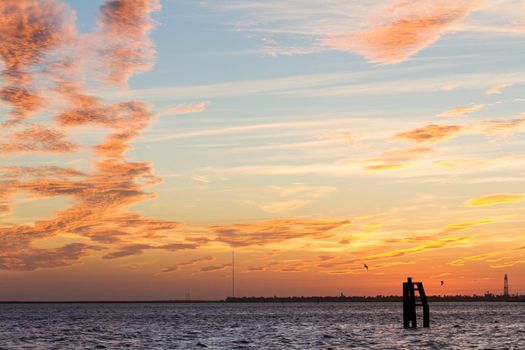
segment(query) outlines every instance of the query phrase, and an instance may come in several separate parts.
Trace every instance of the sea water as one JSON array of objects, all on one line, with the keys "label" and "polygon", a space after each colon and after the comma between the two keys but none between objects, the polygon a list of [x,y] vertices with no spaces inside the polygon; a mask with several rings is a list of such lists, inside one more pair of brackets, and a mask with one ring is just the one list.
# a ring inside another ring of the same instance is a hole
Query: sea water
[{"label": "sea water", "polygon": [[86,304],[0,304],[0,349],[124,349],[197,349],[201,348],[218,349],[525,349],[525,303],[470,302],[466,303],[430,303],[431,328],[402,329],[402,303],[162,303],[124,304],[118,303]]}]

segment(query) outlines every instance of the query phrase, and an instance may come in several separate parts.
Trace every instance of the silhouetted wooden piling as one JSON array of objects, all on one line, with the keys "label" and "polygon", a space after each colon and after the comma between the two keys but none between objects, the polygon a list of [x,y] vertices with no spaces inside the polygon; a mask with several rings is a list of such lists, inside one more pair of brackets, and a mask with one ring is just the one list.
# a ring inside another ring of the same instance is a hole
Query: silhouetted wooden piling
[{"label": "silhouetted wooden piling", "polygon": [[[422,282],[412,282],[412,278],[409,277],[406,282],[403,283],[403,320],[404,328],[417,328],[417,319],[416,306],[423,306],[423,327],[429,327],[430,321],[429,312],[429,308],[426,296]],[[417,303],[416,298],[415,291],[417,290],[419,295],[420,303]]]}]

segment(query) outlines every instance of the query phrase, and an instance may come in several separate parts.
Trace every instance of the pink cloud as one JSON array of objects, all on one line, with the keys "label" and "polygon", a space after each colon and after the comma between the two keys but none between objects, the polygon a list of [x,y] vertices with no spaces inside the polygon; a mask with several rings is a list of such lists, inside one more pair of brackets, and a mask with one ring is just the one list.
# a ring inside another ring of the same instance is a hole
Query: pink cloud
[{"label": "pink cloud", "polygon": [[34,89],[34,80],[35,72],[45,64],[49,64],[52,55],[75,35],[75,29],[73,21],[75,17],[71,10],[66,5],[54,0],[1,0],[0,5],[0,15],[2,19],[0,23],[0,60],[4,65],[1,76],[5,81],[4,86],[0,91],[0,98],[12,107],[11,115],[16,119],[25,119],[31,112],[35,112],[44,102],[38,91]]},{"label": "pink cloud", "polygon": [[154,24],[150,16],[152,12],[160,9],[160,4],[158,0],[107,0],[101,7],[98,19],[100,31],[96,37],[97,45],[104,64],[104,68],[108,81],[117,84],[126,84],[130,77],[138,72],[149,69],[155,53],[153,46],[148,36]]},{"label": "pink cloud", "polygon": [[335,35],[325,38],[323,44],[338,50],[354,52],[364,57],[370,62],[391,64],[404,61],[435,42],[445,33],[450,30],[472,11],[480,5],[478,0],[460,0],[456,1],[438,0],[395,0],[390,2],[388,6],[382,6],[373,13],[368,27],[364,29],[355,31],[345,35]]},{"label": "pink cloud", "polygon": [[[51,218],[24,225],[11,224],[0,227],[0,269],[21,270],[66,266],[74,263],[93,250],[113,248],[105,258],[115,258],[137,254],[150,249],[173,251],[196,248],[205,241],[164,240],[159,243],[151,244],[143,241],[163,238],[163,233],[175,230],[182,226],[179,222],[149,218],[128,212],[126,207],[154,196],[145,189],[162,181],[153,174],[152,165],[147,162],[133,162],[124,157],[129,145],[150,123],[152,116],[147,105],[137,101],[127,101],[111,104],[104,102],[102,98],[85,93],[83,86],[85,81],[95,80],[97,84],[114,83],[124,84],[134,74],[148,67],[153,57],[154,50],[148,36],[153,24],[149,14],[160,7],[156,0],[107,0],[101,7],[99,18],[99,30],[82,38],[75,36],[74,13],[65,6],[53,0],[5,0],[0,5],[0,12],[3,16],[0,26],[0,62],[6,67],[2,76],[6,83],[0,95],[13,111],[12,121],[5,125],[6,135],[0,145],[0,153],[73,152],[79,147],[68,141],[66,132],[71,127],[91,128],[96,125],[111,130],[103,142],[93,147],[95,155],[91,172],[49,166],[37,167],[5,166],[0,169],[0,211],[7,212],[13,204],[9,201],[19,192],[24,192],[34,198],[70,197],[71,206],[53,214]],[[64,97],[67,103],[65,107],[60,105],[55,120],[60,128],[37,124],[29,125],[22,121],[39,107],[53,102],[36,93],[32,86],[43,77],[47,79],[43,84]],[[32,245],[35,240],[51,238],[66,233],[88,238],[100,245],[90,246],[78,243],[55,249],[35,249]],[[68,43],[67,49],[81,54],[86,64],[79,64],[59,53],[63,43]],[[99,81],[100,69],[105,73],[106,80]],[[42,75],[37,80],[34,71],[40,71]]]},{"label": "pink cloud", "polygon": [[34,152],[61,153],[71,152],[77,149],[78,146],[66,140],[65,134],[60,131],[48,128],[42,125],[32,125],[23,130],[12,134],[8,138],[6,143],[0,143],[0,153],[21,153]]},{"label": "pink cloud", "polygon": [[194,113],[198,113],[204,111],[207,107],[207,103],[205,102],[195,102],[197,103],[188,104],[184,104],[178,105],[168,108],[160,114],[163,115],[174,116]]}]

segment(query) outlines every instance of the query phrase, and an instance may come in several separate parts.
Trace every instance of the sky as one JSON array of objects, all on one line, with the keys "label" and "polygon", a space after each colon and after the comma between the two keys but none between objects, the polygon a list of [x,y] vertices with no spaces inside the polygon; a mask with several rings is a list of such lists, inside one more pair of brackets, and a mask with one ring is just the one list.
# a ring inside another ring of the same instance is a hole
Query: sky
[{"label": "sky", "polygon": [[429,295],[502,293],[504,273],[509,275],[510,293],[525,293],[525,3],[520,0],[287,0],[3,0],[0,9],[0,300],[88,300],[221,299],[231,295],[231,257],[235,251],[235,292],[237,296],[340,295],[400,295],[402,281],[408,277],[423,281]]}]

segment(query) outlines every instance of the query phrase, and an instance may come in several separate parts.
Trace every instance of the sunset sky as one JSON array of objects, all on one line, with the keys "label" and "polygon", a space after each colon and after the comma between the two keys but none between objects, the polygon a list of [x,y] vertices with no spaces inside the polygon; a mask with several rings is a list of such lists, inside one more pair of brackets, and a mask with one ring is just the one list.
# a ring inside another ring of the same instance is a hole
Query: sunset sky
[{"label": "sunset sky", "polygon": [[231,295],[231,250],[235,250],[236,296],[345,295],[401,294],[401,281],[410,276],[425,283],[427,294],[502,293],[504,273],[509,275],[510,293],[525,292],[525,1],[516,0],[93,0],[1,0],[0,5],[0,300],[186,299],[219,299]]}]

